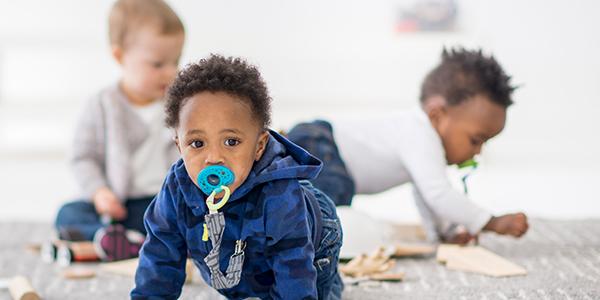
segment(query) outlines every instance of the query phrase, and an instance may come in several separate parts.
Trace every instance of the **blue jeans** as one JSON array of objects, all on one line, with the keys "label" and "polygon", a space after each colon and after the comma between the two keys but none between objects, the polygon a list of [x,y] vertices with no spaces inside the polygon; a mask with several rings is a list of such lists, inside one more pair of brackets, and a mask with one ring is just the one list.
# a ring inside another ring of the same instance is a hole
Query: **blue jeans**
[{"label": "blue jeans", "polygon": [[289,140],[303,148],[323,162],[323,167],[321,172],[317,178],[310,181],[314,186],[322,191],[332,199],[336,206],[350,205],[355,192],[355,184],[344,163],[340,155],[333,136],[333,130],[329,122],[318,120],[310,123],[301,123],[292,128],[286,136]]},{"label": "blue jeans", "polygon": [[317,284],[318,298],[336,300],[341,299],[343,284],[338,269],[339,256],[343,238],[343,234],[340,221],[337,215],[335,205],[331,199],[322,193],[316,191],[315,196],[319,204],[322,216],[322,226],[321,239],[315,254],[314,264],[317,270]]},{"label": "blue jeans", "polygon": [[[59,233],[66,231],[75,232],[80,236],[82,240],[92,240],[97,230],[105,226],[102,222],[100,217],[91,201],[80,201],[69,202],[60,208],[56,218],[55,225]],[[127,211],[127,217],[123,220],[113,223],[121,224],[128,229],[133,229],[138,231],[145,235],[146,231],[143,224],[143,217],[147,207],[154,198],[153,195],[148,197],[144,197],[132,199],[128,199],[125,203],[125,207]]]}]

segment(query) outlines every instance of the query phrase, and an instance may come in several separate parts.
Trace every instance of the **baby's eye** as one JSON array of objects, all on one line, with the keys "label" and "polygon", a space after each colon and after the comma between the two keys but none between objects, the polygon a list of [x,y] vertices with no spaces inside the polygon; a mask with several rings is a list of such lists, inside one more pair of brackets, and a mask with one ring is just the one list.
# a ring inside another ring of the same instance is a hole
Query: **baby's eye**
[{"label": "baby's eye", "polygon": [[152,65],[154,68],[158,68],[157,69],[162,67],[163,66],[163,62],[153,62]]},{"label": "baby's eye", "polygon": [[239,144],[240,142],[239,140],[230,138],[231,139],[226,139],[224,143],[227,146],[235,146]]},{"label": "baby's eye", "polygon": [[201,141],[197,140],[193,141],[190,144],[192,148],[200,148],[205,144]]}]

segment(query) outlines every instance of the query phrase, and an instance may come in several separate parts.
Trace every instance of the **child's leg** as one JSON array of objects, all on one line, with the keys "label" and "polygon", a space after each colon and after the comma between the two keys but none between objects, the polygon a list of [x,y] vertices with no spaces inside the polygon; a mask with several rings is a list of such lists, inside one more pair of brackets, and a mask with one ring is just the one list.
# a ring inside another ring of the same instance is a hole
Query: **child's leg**
[{"label": "child's leg", "polygon": [[322,218],[322,225],[321,240],[319,244],[315,246],[315,260],[314,264],[317,270],[317,287],[319,299],[341,299],[343,284],[338,269],[339,254],[343,239],[343,234],[340,221],[337,215],[335,205],[331,199],[319,191],[315,191],[315,197],[320,207]]},{"label": "child's leg", "polygon": [[60,208],[56,218],[55,225],[61,239],[74,240],[92,240],[97,230],[102,227],[100,217],[97,213],[94,206],[91,202],[83,201],[76,201],[65,204]]},{"label": "child's leg", "polygon": [[291,129],[287,136],[289,140],[303,148],[319,159],[323,162],[323,167],[321,172],[317,178],[311,181],[312,184],[330,197],[337,206],[346,205],[350,205],[355,192],[355,187],[354,182],[341,158],[334,140],[331,126],[328,122],[319,120],[311,123],[301,123]]},{"label": "child's leg", "polygon": [[147,196],[149,197],[144,197],[132,199],[128,199],[125,204],[128,213],[126,219],[120,222],[124,227],[128,229],[132,229],[136,230],[145,235],[146,232],[143,221],[144,214],[147,208],[150,204],[154,197],[155,196]]}]

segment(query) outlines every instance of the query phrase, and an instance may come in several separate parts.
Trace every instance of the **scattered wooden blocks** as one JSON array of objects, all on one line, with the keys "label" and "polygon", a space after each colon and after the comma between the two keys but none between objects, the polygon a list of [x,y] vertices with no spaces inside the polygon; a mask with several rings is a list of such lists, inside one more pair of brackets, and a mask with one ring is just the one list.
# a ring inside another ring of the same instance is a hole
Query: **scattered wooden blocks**
[{"label": "scattered wooden blocks", "polygon": [[17,300],[40,300],[40,296],[38,294],[33,288],[30,283],[28,279],[22,276],[17,276],[7,281],[7,286],[11,295],[12,299]]},{"label": "scattered wooden blocks", "polygon": [[480,246],[463,246],[443,244],[438,247],[437,256],[437,260],[442,263],[445,263],[448,269],[470,272],[482,274],[494,277],[516,276],[528,274],[526,269]]},{"label": "scattered wooden blocks", "polygon": [[361,278],[367,280],[390,281],[401,281],[404,277],[404,273],[385,273],[395,266],[395,261],[391,259],[392,252],[383,247],[380,247],[370,255],[363,254],[356,257],[344,265],[340,266],[340,270],[344,275],[355,278]]}]

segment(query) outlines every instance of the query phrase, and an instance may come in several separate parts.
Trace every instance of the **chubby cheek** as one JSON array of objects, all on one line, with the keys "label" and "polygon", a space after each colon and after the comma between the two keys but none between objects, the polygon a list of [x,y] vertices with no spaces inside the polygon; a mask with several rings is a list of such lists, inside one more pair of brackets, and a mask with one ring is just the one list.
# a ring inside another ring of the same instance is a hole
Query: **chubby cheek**
[{"label": "chubby cheek", "polygon": [[196,186],[198,186],[197,179],[197,177],[199,173],[202,169],[203,168],[198,158],[196,157],[191,157],[184,152],[182,155],[183,160],[188,174],[191,179]]},{"label": "chubby cheek", "polygon": [[233,184],[229,186],[232,192],[233,192],[240,186],[241,186],[246,179],[248,174],[242,170],[238,171],[234,170],[235,178],[235,179]]},{"label": "chubby cheek", "polygon": [[229,166],[234,173],[235,177],[234,183],[230,186],[230,190],[231,188],[232,192],[235,190],[245,182],[253,165],[253,161],[252,160],[248,162],[249,161],[245,160],[243,162],[239,160],[237,164],[233,166]]},{"label": "chubby cheek", "polygon": [[451,131],[446,131],[442,136],[446,159],[449,164],[456,164],[468,159],[468,153],[468,145],[463,142],[461,136]]},{"label": "chubby cheek", "polygon": [[469,141],[468,140],[466,141],[455,141],[457,142],[452,145],[451,155],[448,157],[450,158],[449,163],[454,164],[462,163],[463,162],[471,158],[472,158],[473,154],[472,147]]},{"label": "chubby cheek", "polygon": [[156,72],[152,70],[148,70],[144,76],[143,81],[142,83],[147,90],[148,93],[151,93],[155,95],[153,96],[158,96],[162,97],[166,91],[165,87],[163,87],[157,78],[157,76],[151,72]]}]

